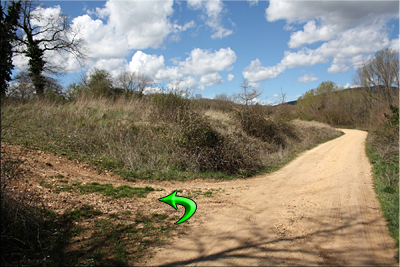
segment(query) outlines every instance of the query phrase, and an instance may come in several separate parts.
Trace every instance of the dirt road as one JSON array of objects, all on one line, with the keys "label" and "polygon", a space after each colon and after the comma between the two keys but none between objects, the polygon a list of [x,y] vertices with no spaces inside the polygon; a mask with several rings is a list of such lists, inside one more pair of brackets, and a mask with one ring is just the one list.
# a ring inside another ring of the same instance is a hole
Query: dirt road
[{"label": "dirt road", "polygon": [[[250,179],[209,184],[214,188],[220,188],[225,191],[214,197],[197,200],[198,211],[189,221],[188,235],[176,237],[171,243],[160,249],[145,265],[187,265],[191,266],[222,265],[238,266],[249,265],[367,265],[398,265],[395,257],[394,243],[389,234],[373,189],[370,164],[366,155],[364,143],[368,133],[355,130],[343,130],[346,134],[339,138],[321,145],[307,152],[277,172]],[[180,205],[179,210],[185,210]]]}]

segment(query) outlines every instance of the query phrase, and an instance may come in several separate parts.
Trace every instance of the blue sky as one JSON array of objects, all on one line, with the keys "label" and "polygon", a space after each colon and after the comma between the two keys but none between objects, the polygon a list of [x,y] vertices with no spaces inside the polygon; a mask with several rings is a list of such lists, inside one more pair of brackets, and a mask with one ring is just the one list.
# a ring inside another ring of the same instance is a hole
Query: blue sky
[{"label": "blue sky", "polygon": [[[65,86],[76,80],[81,74],[96,67],[106,69],[115,75],[122,70],[128,70],[147,75],[159,85],[166,87],[179,83],[180,87],[188,87],[195,93],[212,99],[216,94],[226,93],[230,95],[239,92],[242,79],[246,78],[252,86],[262,89],[264,93],[259,100],[272,102],[277,101],[281,90],[286,94],[287,100],[293,100],[308,90],[316,87],[323,81],[330,80],[345,87],[353,86],[352,77],[362,62],[372,57],[375,52],[388,47],[399,50],[399,1],[222,1],[216,0],[202,1],[198,0],[180,1],[110,1],[42,1],[48,15],[68,14],[73,28],[80,30],[80,37],[85,39],[88,52],[86,67],[82,69],[71,57],[60,58],[55,55],[48,55],[49,60],[55,60],[66,66],[66,75],[60,78],[60,82]],[[16,57],[14,61],[19,69],[26,67],[26,59]]]}]

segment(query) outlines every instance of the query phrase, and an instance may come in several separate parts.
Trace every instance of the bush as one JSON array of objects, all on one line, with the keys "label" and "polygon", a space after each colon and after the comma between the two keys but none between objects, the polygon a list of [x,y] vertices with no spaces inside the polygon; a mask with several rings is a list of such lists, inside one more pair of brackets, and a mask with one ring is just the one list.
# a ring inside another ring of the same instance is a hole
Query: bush
[{"label": "bush", "polygon": [[384,120],[381,124],[374,126],[378,129],[369,133],[367,141],[367,153],[373,165],[374,183],[374,187],[377,194],[392,237],[395,239],[397,247],[399,246],[399,111],[398,107],[390,105],[391,114],[384,114]]},{"label": "bush", "polygon": [[297,135],[293,126],[288,122],[283,119],[268,117],[266,117],[265,111],[260,107],[254,106],[249,108],[238,110],[236,110],[235,115],[236,119],[238,120],[244,131],[246,133],[251,136],[258,138],[265,142],[276,145],[281,146],[285,148],[287,144],[287,138],[298,139]]},{"label": "bush", "polygon": [[166,94],[157,94],[152,97],[152,104],[156,107],[156,111],[153,116],[154,121],[162,120],[166,122],[179,123],[191,107],[191,101],[181,95],[172,93]]}]

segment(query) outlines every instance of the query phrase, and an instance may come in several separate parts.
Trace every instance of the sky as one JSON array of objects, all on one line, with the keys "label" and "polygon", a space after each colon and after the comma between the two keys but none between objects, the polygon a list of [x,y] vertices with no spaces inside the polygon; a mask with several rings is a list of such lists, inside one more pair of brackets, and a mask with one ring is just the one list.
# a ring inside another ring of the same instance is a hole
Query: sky
[{"label": "sky", "polygon": [[[156,86],[167,88],[178,85],[181,89],[190,89],[193,94],[199,94],[208,99],[222,93],[229,95],[240,92],[240,85],[246,78],[250,85],[264,91],[258,100],[262,103],[273,103],[279,101],[281,93],[286,94],[286,101],[295,100],[305,92],[318,86],[321,82],[332,81],[345,88],[353,87],[353,77],[361,63],[373,57],[377,51],[387,48],[399,50],[399,1],[264,1],[250,0],[246,1],[194,0],[183,1],[163,0],[157,1],[151,0],[131,1],[110,0],[106,1],[41,1],[43,17],[64,13],[69,16],[72,29],[79,30],[79,37],[86,41],[87,58],[84,66],[79,65],[73,57],[68,55],[48,54],[47,59],[65,67],[65,75],[58,78],[61,84],[65,86],[78,80],[81,75],[96,68],[106,70],[116,76],[120,71],[127,70],[146,75],[154,81]],[[13,61],[19,71],[27,66],[27,58],[15,57]]]}]

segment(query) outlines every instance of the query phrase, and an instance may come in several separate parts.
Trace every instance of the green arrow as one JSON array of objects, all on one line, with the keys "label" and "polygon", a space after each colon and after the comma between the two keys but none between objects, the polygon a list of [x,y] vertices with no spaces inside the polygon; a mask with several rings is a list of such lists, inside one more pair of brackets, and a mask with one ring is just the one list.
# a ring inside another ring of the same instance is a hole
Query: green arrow
[{"label": "green arrow", "polygon": [[177,211],[177,207],[176,204],[183,205],[185,208],[185,213],[183,217],[178,221],[174,224],[179,224],[185,221],[191,217],[195,212],[197,208],[197,207],[196,203],[192,200],[188,198],[177,196],[176,197],[177,191],[176,189],[174,192],[167,196],[163,198],[157,199],[170,205],[176,209]]}]

